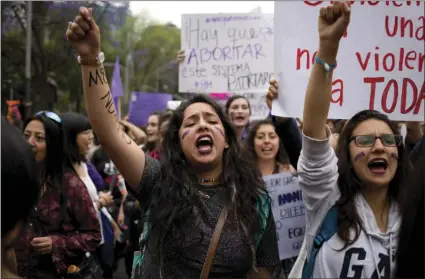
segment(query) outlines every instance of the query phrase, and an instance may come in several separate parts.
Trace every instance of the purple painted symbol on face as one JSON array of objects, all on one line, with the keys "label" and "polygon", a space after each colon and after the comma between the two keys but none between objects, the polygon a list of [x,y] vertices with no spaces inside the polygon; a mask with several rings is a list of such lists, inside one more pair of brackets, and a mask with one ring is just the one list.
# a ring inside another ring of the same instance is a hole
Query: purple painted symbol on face
[{"label": "purple painted symbol on face", "polygon": [[391,153],[391,157],[396,160],[398,160],[398,154],[394,153]]},{"label": "purple painted symbol on face", "polygon": [[224,133],[219,126],[215,126],[215,129],[218,130],[223,137],[226,135]]},{"label": "purple painted symbol on face", "polygon": [[355,156],[354,160],[355,162],[359,160],[360,159],[365,156],[365,154],[363,151],[359,153]]},{"label": "purple painted symbol on face", "polygon": [[182,135],[182,139],[183,139],[190,133],[191,129],[189,129],[185,131]]}]

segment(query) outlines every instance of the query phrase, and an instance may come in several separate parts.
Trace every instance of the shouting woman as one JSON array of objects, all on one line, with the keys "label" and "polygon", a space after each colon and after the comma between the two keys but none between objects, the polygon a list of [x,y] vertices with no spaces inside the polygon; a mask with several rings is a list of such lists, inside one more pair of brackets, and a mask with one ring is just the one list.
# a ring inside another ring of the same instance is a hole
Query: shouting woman
[{"label": "shouting woman", "polygon": [[79,62],[81,66],[85,100],[89,118],[97,135],[115,164],[128,183],[138,194],[141,205],[150,213],[145,216],[146,227],[142,239],[143,257],[139,258],[140,272],[134,275],[138,278],[219,278],[272,278],[280,272],[275,225],[264,183],[254,161],[248,156],[241,156],[242,151],[235,132],[219,106],[207,97],[197,95],[185,103],[180,105],[171,118],[163,143],[164,154],[161,163],[144,154],[131,139],[120,131],[119,126],[102,62],[104,58],[101,50],[99,29],[92,16],[91,9],[82,7],[74,22],[69,23],[66,35],[79,55]]},{"label": "shouting woman", "polygon": [[392,278],[395,270],[395,258],[401,221],[399,206],[402,179],[407,160],[401,137],[397,133],[397,127],[384,115],[376,111],[368,110],[359,112],[349,120],[339,137],[336,155],[330,144],[331,131],[326,125],[330,105],[332,85],[332,73],[335,67],[340,41],[349,24],[351,12],[349,1],[335,3],[321,9],[318,22],[319,40],[319,48],[308,84],[304,106],[302,151],[298,164],[299,183],[302,188],[306,211],[306,231],[304,244],[291,275],[295,278]]}]

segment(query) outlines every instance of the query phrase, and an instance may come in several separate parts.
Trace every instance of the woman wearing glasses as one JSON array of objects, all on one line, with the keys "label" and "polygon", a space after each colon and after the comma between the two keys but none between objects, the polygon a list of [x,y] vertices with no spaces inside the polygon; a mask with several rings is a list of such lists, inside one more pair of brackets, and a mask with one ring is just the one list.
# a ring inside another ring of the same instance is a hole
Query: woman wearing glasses
[{"label": "woman wearing glasses", "polygon": [[80,263],[84,261],[86,252],[94,252],[98,246],[101,239],[99,222],[89,194],[85,186],[75,173],[67,170],[64,166],[65,160],[62,122],[58,115],[52,112],[41,112],[24,122],[24,135],[31,147],[39,167],[39,171],[41,175],[41,192],[40,198],[30,217],[29,223],[16,247],[19,275],[28,278],[59,278],[61,274],[74,271]]},{"label": "woman wearing glasses", "polygon": [[[308,258],[307,264],[303,277],[324,278],[392,278],[395,270],[395,257],[401,220],[398,208],[404,169],[408,163],[401,136],[397,135],[397,127],[390,122],[386,116],[376,111],[367,110],[359,112],[349,120],[339,137],[336,155],[330,144],[330,130],[326,125],[330,103],[331,93],[332,71],[336,64],[339,42],[349,24],[351,10],[348,2],[337,2],[321,9],[319,19],[319,50],[309,79],[304,106],[302,150],[298,165],[299,184],[302,188],[306,212],[306,232],[304,244],[290,277],[300,278],[302,267]],[[327,234],[323,231],[324,223],[330,229]],[[317,254],[311,252],[313,247],[317,250]],[[309,277],[305,272],[311,267]]]}]

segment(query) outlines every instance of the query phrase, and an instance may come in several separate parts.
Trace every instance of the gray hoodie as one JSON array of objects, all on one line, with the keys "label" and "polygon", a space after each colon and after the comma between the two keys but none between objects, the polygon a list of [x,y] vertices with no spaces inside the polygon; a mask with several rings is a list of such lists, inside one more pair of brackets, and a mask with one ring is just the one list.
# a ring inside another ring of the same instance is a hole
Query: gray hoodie
[{"label": "gray hoodie", "polygon": [[[392,278],[395,268],[395,253],[397,245],[401,218],[397,204],[393,203],[390,209],[387,232],[383,233],[378,228],[373,212],[360,193],[355,198],[357,211],[362,221],[364,228],[356,242],[342,250],[343,243],[336,234],[323,245],[317,256],[313,274],[313,278]],[[306,233],[304,243],[298,259],[290,276],[299,278],[305,258],[309,256],[314,239],[318,232],[322,222],[328,211],[336,202],[339,198],[340,194],[337,182],[338,176],[337,158],[330,144],[329,138],[322,141],[316,140],[303,135],[303,147],[298,164],[298,170],[299,184],[302,190],[306,211]],[[350,233],[354,237],[354,230]],[[327,134],[331,134],[330,129]]]}]

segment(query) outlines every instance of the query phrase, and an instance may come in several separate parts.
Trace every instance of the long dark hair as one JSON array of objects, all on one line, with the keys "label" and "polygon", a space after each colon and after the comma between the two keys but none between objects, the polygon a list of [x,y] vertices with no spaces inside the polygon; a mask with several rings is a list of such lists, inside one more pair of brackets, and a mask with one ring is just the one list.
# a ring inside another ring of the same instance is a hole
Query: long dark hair
[{"label": "long dark hair", "polygon": [[46,150],[46,157],[44,162],[38,164],[41,168],[40,179],[41,185],[47,182],[51,183],[55,187],[59,187],[63,186],[64,180],[64,164],[66,160],[66,155],[64,151],[64,136],[62,124],[55,121],[46,116],[43,112],[26,120],[23,126],[23,131],[29,123],[34,120],[40,121],[43,125],[45,130]]},{"label": "long dark hair", "polygon": [[[363,228],[363,226],[355,205],[355,196],[361,191],[362,183],[356,174],[351,163],[349,149],[349,142],[353,131],[360,123],[370,119],[375,119],[385,122],[391,129],[394,134],[397,134],[397,128],[396,124],[390,121],[387,116],[377,111],[371,110],[363,110],[352,117],[346,124],[339,137],[337,151],[339,176],[338,183],[341,196],[337,203],[338,211],[338,224],[337,233],[339,237],[345,244],[342,250],[355,242],[358,238]],[[398,146],[398,166],[394,177],[388,185],[388,197],[399,204],[401,199],[400,187],[408,167],[408,158],[404,147],[402,144]],[[350,229],[355,229],[355,236],[352,240],[350,236]]]},{"label": "long dark hair", "polygon": [[[38,200],[40,189],[39,176],[34,155],[30,147],[21,134],[19,129],[13,126],[3,117],[1,119],[1,127],[2,131],[1,138],[1,155],[2,163],[1,170],[2,192],[1,202],[6,210],[2,212],[1,229],[1,235],[3,239],[20,221],[26,222],[31,210]],[[12,243],[6,243],[5,240],[2,244],[3,251],[9,248]]]},{"label": "long dark hair", "polygon": [[418,154],[419,158],[412,162],[414,167],[404,183],[405,195],[401,204],[402,222],[399,236],[399,240],[396,259],[396,278],[424,278],[424,268],[416,263],[420,262],[424,262],[424,222],[425,218],[424,213],[425,163],[424,165],[425,153],[425,141],[423,138],[419,147]]},{"label": "long dark hair", "polygon": [[[274,128],[272,121],[268,119],[266,119],[262,120],[254,121],[251,125],[245,142],[245,146],[246,150],[250,153],[253,158],[257,159],[258,157],[255,151],[255,139],[257,131],[262,125],[270,125]],[[276,162],[277,162],[283,165],[287,165],[290,164],[289,158],[283,145],[281,140],[279,138],[279,148],[278,153],[277,153],[275,158]]]},{"label": "long dark hair", "polygon": [[253,158],[247,153],[243,151],[232,126],[218,104],[208,97],[203,95],[195,95],[187,101],[182,103],[174,112],[165,135],[162,148],[163,153],[161,157],[162,167],[162,175],[161,182],[154,190],[150,200],[151,209],[150,220],[153,225],[152,230],[158,227],[158,245],[157,249],[161,268],[163,260],[164,242],[173,232],[177,231],[189,219],[199,220],[204,213],[200,210],[202,202],[196,187],[198,182],[196,173],[187,162],[181,147],[180,138],[178,133],[183,121],[184,111],[191,105],[195,103],[205,103],[211,106],[218,115],[224,126],[228,148],[224,150],[223,159],[223,171],[222,175],[224,184],[227,189],[227,203],[231,205],[230,214],[238,223],[240,228],[245,232],[247,242],[251,248],[253,265],[255,260],[255,250],[253,242],[254,235],[260,228],[260,215],[256,208],[256,203],[262,194],[267,194],[264,182]]},{"label": "long dark hair", "polygon": [[81,132],[92,129],[89,119],[85,116],[79,113],[71,112],[64,113],[60,115],[63,122],[64,127],[65,143],[65,147],[68,158],[71,165],[67,166],[72,169],[72,164],[84,162],[86,161],[86,158],[80,153],[77,141],[77,135]]}]

